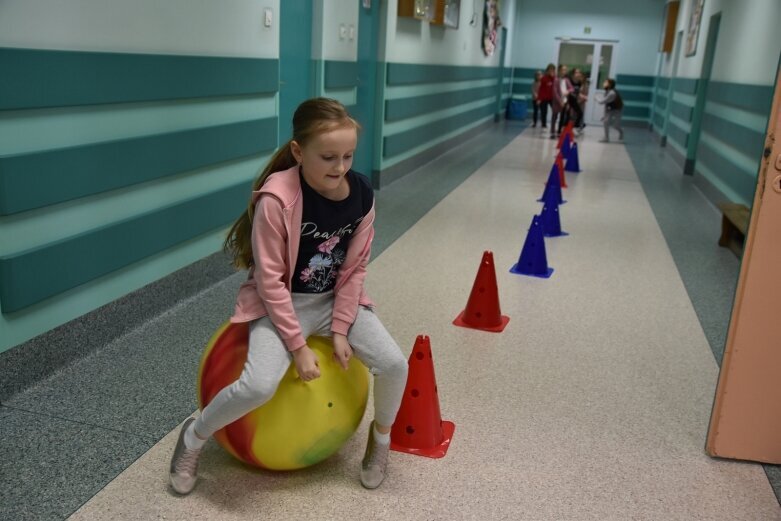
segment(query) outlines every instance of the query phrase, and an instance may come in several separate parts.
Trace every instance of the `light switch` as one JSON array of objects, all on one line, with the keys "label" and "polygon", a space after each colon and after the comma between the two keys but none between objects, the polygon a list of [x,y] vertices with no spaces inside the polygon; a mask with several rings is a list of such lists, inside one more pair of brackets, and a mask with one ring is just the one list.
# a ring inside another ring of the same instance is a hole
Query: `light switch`
[{"label": "light switch", "polygon": [[271,8],[265,8],[264,11],[264,26],[267,27],[271,27],[273,22],[273,13]]},{"label": "light switch", "polygon": [[340,24],[339,29],[339,36],[340,40],[344,40],[347,36],[347,29],[345,25],[344,24]]},{"label": "light switch", "polygon": [[349,40],[354,40],[356,35],[356,30],[355,26],[351,24],[349,27]]}]

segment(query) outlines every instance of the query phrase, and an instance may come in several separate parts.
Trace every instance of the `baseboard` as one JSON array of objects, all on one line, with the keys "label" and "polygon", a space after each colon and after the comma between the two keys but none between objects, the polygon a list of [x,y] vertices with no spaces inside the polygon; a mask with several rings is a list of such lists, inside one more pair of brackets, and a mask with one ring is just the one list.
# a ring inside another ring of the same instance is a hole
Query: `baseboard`
[{"label": "baseboard", "polygon": [[686,159],[675,147],[669,146],[671,147],[666,147],[672,159],[683,169],[686,164]]},{"label": "baseboard", "polygon": [[496,123],[492,119],[483,123],[459,135],[433,146],[418,154],[380,171],[373,171],[372,180],[375,189],[380,189],[400,179],[420,167],[430,162],[448,151],[455,146],[464,142],[479,134]]},{"label": "baseboard", "polygon": [[17,393],[49,376],[59,369],[99,349],[119,337],[174,306],[178,302],[190,297],[235,273],[228,257],[220,251],[198,261],[114,301],[12,348],[0,354],[0,403]]}]

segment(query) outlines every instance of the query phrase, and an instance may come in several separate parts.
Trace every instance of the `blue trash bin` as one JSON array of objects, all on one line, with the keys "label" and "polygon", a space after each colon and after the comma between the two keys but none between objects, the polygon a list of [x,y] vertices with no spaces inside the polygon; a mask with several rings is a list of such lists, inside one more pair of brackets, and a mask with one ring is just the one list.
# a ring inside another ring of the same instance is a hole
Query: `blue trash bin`
[{"label": "blue trash bin", "polygon": [[507,119],[514,120],[522,120],[526,119],[528,110],[527,105],[527,101],[524,99],[511,99],[508,104],[506,114]]}]

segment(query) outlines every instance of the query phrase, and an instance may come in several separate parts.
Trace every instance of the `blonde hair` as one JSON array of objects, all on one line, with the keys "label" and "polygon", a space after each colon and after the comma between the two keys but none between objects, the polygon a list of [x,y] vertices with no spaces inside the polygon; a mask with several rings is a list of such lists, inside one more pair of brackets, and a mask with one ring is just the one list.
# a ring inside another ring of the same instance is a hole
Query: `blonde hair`
[{"label": "blonde hair", "polygon": [[[349,114],[343,105],[335,100],[321,97],[307,100],[299,105],[293,116],[293,137],[278,149],[253,184],[252,190],[256,191],[260,189],[271,174],[291,168],[298,164],[291,150],[292,141],[304,146],[317,135],[339,128],[354,128],[357,132],[361,127]],[[223,250],[232,256],[233,263],[237,268],[244,269],[254,266],[254,260],[252,252],[251,235],[255,209],[251,196],[246,210],[231,227],[223,244]]]}]

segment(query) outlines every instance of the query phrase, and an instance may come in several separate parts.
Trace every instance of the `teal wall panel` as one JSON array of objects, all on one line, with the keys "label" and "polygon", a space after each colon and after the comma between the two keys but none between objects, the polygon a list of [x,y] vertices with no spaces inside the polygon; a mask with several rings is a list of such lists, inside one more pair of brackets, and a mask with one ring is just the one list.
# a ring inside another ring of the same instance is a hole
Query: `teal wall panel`
[{"label": "teal wall panel", "polygon": [[688,144],[689,133],[685,131],[674,124],[669,124],[667,130],[667,134],[669,138],[685,149]]},{"label": "teal wall panel", "polygon": [[774,88],[772,85],[753,85],[711,81],[708,86],[707,95],[708,100],[732,106],[753,112],[765,115],[769,113],[771,107]]},{"label": "teal wall panel", "polygon": [[656,106],[658,110],[663,110],[666,108],[667,104],[667,98],[658,94],[657,93],[655,106]]},{"label": "teal wall panel", "polygon": [[683,78],[674,78],[673,85],[673,90],[681,93],[693,95],[696,94],[699,82],[699,79]]},{"label": "teal wall panel", "polygon": [[531,81],[534,79],[534,75],[538,69],[530,68],[521,68],[517,67],[512,69],[512,74],[514,78],[520,78],[527,79]]},{"label": "teal wall panel", "polygon": [[277,118],[262,119],[183,131],[33,153],[0,157],[0,215],[7,215],[139,183],[214,164],[275,149],[277,145]]},{"label": "teal wall panel", "polygon": [[650,110],[649,106],[635,105],[624,105],[623,112],[623,117],[648,119],[650,116]]},{"label": "teal wall panel", "polygon": [[669,87],[670,83],[670,79],[671,78],[667,77],[659,76],[656,81],[656,85],[659,90],[667,90]]},{"label": "teal wall panel", "polygon": [[641,86],[651,88],[654,86],[654,76],[637,75],[617,74],[616,80],[618,88],[622,86]]},{"label": "teal wall panel", "polygon": [[706,112],[703,116],[703,123],[702,128],[705,133],[709,134],[722,141],[729,144],[749,157],[754,158],[759,162],[764,145],[765,138],[764,134],[715,115]]},{"label": "teal wall panel", "polygon": [[358,85],[358,63],[349,61],[336,61],[326,60],[324,63],[324,87],[327,89],[334,89],[354,87]]},{"label": "teal wall panel", "polygon": [[717,150],[705,143],[701,141],[698,146],[697,155],[697,161],[701,163],[723,183],[733,190],[746,201],[751,202],[753,198],[756,187],[756,172],[747,172],[728,160]]},{"label": "teal wall panel", "polygon": [[240,58],[64,51],[0,48],[0,70],[3,78],[0,82],[0,110],[87,105],[219,96],[230,96],[276,92],[279,83],[278,60],[270,59]]},{"label": "teal wall panel", "polygon": [[621,90],[619,86],[617,89],[620,93],[621,96],[624,101],[632,101],[650,103],[652,98],[652,93],[650,90],[646,91],[642,90]]},{"label": "teal wall panel", "polygon": [[387,63],[387,85],[404,85],[424,83],[439,83],[494,78],[498,79],[499,71],[497,67],[479,67],[475,66],[465,67],[442,65]]},{"label": "teal wall panel", "polygon": [[154,211],[36,248],[0,258],[0,297],[4,314],[17,311],[55,295],[157,253],[177,244],[228,224],[245,208],[250,188],[249,183],[243,183],[175,205]]},{"label": "teal wall panel", "polygon": [[385,121],[395,121],[471,102],[488,97],[496,92],[496,87],[491,86],[445,92],[429,95],[385,100]]},{"label": "teal wall panel", "polygon": [[671,105],[671,113],[677,117],[685,121],[690,122],[692,119],[694,108],[690,106],[681,103],[677,101],[673,101]]},{"label": "teal wall panel", "polygon": [[661,128],[664,126],[664,115],[658,112],[655,112],[653,118],[653,122],[656,127]]},{"label": "teal wall panel", "polygon": [[403,153],[420,145],[429,142],[433,137],[445,134],[462,126],[467,125],[487,116],[494,114],[495,110],[495,104],[493,101],[484,106],[446,118],[442,119],[396,134],[384,137],[383,156],[387,158]]}]

